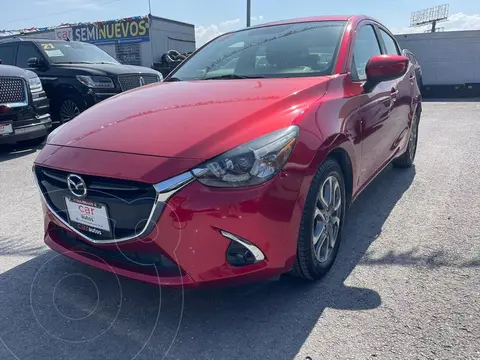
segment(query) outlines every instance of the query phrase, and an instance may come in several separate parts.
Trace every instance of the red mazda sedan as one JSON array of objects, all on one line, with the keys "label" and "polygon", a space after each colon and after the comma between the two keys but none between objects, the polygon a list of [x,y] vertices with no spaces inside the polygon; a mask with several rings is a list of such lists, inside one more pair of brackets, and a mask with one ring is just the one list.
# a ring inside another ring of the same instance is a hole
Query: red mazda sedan
[{"label": "red mazda sedan", "polygon": [[35,162],[34,171],[41,192],[45,216],[45,242],[53,249],[69,257],[108,271],[150,283],[174,286],[195,286],[207,284],[227,284],[264,279],[288,272],[305,279],[316,280],[325,275],[336,258],[349,205],[379,172],[391,162],[398,167],[410,167],[415,157],[421,100],[413,68],[388,30],[375,20],[362,16],[295,19],[262,25],[222,35],[199,49],[161,83],[147,86],[118,95],[91,108],[53,132]]}]

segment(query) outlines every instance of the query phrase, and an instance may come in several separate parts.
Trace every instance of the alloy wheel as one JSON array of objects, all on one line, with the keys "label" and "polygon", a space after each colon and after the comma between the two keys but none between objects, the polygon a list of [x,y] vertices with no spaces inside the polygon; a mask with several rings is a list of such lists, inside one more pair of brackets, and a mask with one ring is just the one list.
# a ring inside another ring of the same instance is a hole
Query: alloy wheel
[{"label": "alloy wheel", "polygon": [[313,221],[312,234],[313,247],[315,256],[318,261],[322,263],[328,261],[335,246],[340,228],[342,206],[342,198],[340,185],[338,180],[334,175],[329,175],[322,184],[317,199]]},{"label": "alloy wheel", "polygon": [[413,162],[416,152],[417,143],[418,129],[418,123],[416,115],[413,120],[412,128],[409,140],[409,144],[408,149],[410,160]]},{"label": "alloy wheel", "polygon": [[75,117],[80,114],[81,111],[74,101],[68,99],[63,101],[60,107],[60,114],[61,122],[63,123],[69,121]]}]

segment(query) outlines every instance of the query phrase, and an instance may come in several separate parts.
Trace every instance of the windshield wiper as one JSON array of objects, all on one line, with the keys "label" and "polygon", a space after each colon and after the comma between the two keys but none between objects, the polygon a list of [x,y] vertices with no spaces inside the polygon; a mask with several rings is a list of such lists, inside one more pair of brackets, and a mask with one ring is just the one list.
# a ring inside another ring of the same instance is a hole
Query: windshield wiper
[{"label": "windshield wiper", "polygon": [[55,62],[58,64],[75,64],[79,63],[84,64],[92,64],[92,62],[84,61],[66,61],[64,62]]},{"label": "windshield wiper", "polygon": [[169,78],[164,80],[163,82],[175,82],[182,81],[182,80],[176,77],[171,77]]},{"label": "windshield wiper", "polygon": [[265,78],[265,76],[257,75],[243,75],[231,74],[227,74],[229,75],[224,75],[208,77],[202,78],[197,80],[213,80],[232,79],[254,79]]}]

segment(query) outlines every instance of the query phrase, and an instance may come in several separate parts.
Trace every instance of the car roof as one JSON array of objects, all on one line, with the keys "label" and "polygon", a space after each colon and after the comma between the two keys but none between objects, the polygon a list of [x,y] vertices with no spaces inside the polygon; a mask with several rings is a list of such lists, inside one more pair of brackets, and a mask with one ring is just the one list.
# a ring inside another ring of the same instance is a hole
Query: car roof
[{"label": "car roof", "polygon": [[[49,41],[47,42],[61,43],[65,43],[70,42],[65,40],[52,39],[46,38],[20,37],[22,36],[19,37],[2,39],[0,37],[0,44],[16,43],[33,42],[37,43],[38,42],[44,42]],[[70,41],[71,42],[73,42],[74,41]]]},{"label": "car roof", "polygon": [[329,15],[325,16],[320,16],[304,17],[288,19],[271,22],[257,25],[251,27],[259,27],[275,25],[286,24],[298,23],[307,22],[332,21],[354,21],[358,22],[365,19],[369,19],[375,21],[377,21],[372,18],[364,15]]}]

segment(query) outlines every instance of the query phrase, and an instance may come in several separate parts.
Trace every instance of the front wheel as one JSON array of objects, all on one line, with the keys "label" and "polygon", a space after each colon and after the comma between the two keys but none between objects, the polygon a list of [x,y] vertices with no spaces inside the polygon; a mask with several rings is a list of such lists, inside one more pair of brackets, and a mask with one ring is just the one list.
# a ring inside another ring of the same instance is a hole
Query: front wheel
[{"label": "front wheel", "polygon": [[79,99],[75,96],[69,96],[61,101],[58,110],[58,117],[61,124],[62,124],[71,120],[80,114],[86,107],[84,103]]},{"label": "front wheel", "polygon": [[336,257],[340,243],[345,216],[346,202],[344,181],[341,168],[335,160],[328,159],[320,166],[315,175],[307,197],[306,204],[302,218],[298,242],[296,261],[291,272],[294,276],[310,280],[317,280],[321,278],[329,271]]}]

